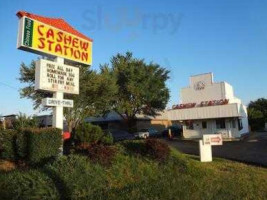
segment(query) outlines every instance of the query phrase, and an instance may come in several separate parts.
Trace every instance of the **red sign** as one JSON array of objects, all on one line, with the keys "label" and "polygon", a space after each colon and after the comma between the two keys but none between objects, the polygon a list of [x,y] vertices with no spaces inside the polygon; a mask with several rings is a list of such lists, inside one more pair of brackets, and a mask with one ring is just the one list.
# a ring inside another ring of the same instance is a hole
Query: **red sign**
[{"label": "red sign", "polygon": [[214,143],[220,143],[222,139],[221,138],[217,136],[218,137],[214,137],[210,138],[211,142]]},{"label": "red sign", "polygon": [[204,145],[222,145],[223,141],[222,139],[222,135],[220,134],[206,134],[204,135],[203,136],[203,141]]},{"label": "red sign", "polygon": [[185,104],[180,104],[172,106],[172,109],[179,109],[192,108],[196,106],[196,103],[189,103]]},{"label": "red sign", "polygon": [[71,136],[70,132],[64,132],[63,135],[63,139],[65,140],[70,139]]},{"label": "red sign", "polygon": [[215,100],[207,101],[202,101],[200,104],[200,106],[209,106],[220,105],[224,105],[228,104],[229,100],[230,99],[223,99],[219,100]]},{"label": "red sign", "polygon": [[229,103],[229,99],[222,99],[220,100],[215,100],[207,101],[203,101],[198,105],[195,103],[180,104],[174,105],[173,104],[172,109],[183,109],[197,107],[213,106],[218,105],[225,105]]}]

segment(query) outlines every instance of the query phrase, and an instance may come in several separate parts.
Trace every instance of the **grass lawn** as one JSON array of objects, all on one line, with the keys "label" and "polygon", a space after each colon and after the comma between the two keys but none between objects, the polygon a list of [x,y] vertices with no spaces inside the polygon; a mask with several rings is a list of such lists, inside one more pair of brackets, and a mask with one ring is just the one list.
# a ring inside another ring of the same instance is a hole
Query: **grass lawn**
[{"label": "grass lawn", "polygon": [[171,156],[166,162],[160,164],[156,161],[148,157],[139,155],[135,150],[143,145],[143,141],[136,141],[132,142],[124,142],[116,145],[118,152],[111,166],[105,167],[98,164],[91,163],[86,156],[76,155],[64,156],[40,168],[21,170],[17,169],[10,172],[1,171],[0,176],[0,199],[43,199],[111,199],[118,200],[133,199],[158,200],[179,199],[183,200],[188,199],[234,199],[267,199],[267,169],[239,163],[222,159],[216,159],[211,163],[200,163],[198,157],[182,154],[175,149],[171,149]]}]

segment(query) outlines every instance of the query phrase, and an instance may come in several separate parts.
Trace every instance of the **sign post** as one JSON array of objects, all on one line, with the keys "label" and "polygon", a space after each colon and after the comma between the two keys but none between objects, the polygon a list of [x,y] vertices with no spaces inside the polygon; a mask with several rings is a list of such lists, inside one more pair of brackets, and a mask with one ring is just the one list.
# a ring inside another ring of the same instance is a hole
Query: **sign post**
[{"label": "sign post", "polygon": [[[79,94],[79,68],[64,64],[64,59],[69,63],[91,65],[92,63],[92,39],[82,34],[69,25],[68,23],[61,19],[51,18],[40,16],[23,11],[19,11],[17,15],[19,18],[19,27],[17,44],[17,48],[26,51],[34,53],[54,59],[54,62],[49,60],[40,59],[36,61],[35,72],[35,90],[45,91],[53,93],[53,98],[46,98],[42,100],[43,106],[48,106],[53,108],[53,115],[52,126],[61,129],[63,134],[63,107],[73,107],[73,101],[64,99],[64,93],[71,94]],[[63,145],[61,148],[61,153],[63,153]]]},{"label": "sign post", "polygon": [[[55,62],[43,60],[38,60],[35,73],[36,81],[35,89],[47,90],[48,91],[53,91],[53,98],[45,98],[42,102],[44,106],[53,107],[53,115],[52,124],[53,126],[62,130],[62,145],[60,148],[60,153],[63,154],[63,134],[64,122],[63,107],[73,107],[73,101],[64,99],[64,92],[69,93],[79,93],[79,69],[71,66],[64,65],[64,58],[56,57]],[[71,103],[71,105],[67,104]]]},{"label": "sign post", "polygon": [[212,160],[212,146],[221,145],[223,144],[222,135],[220,134],[207,134],[203,135],[203,140],[201,140],[199,141],[200,159],[201,162],[211,162]]},{"label": "sign post", "polygon": [[62,145],[60,149],[61,155],[63,152],[63,132],[64,126],[63,107],[73,107],[73,101],[64,99],[64,93],[75,94],[79,94],[79,68],[67,65],[64,64],[64,58],[56,57],[54,61],[52,61],[41,59],[36,62],[35,79],[35,90],[40,90],[44,91],[53,92],[53,98],[44,98],[42,101],[43,106],[53,107],[53,115],[52,124],[53,126],[62,130]]},{"label": "sign post", "polygon": [[[57,106],[53,108],[53,117],[52,121],[53,127],[54,127],[58,128],[62,130],[62,135],[63,133],[63,107],[61,106]],[[59,91],[57,91],[53,93],[53,98],[57,99],[58,100],[63,100],[63,92]],[[60,64],[64,64],[64,59],[59,57],[58,56],[55,60],[56,63]],[[63,145],[61,148],[61,152],[63,152]]]},{"label": "sign post", "polygon": [[201,140],[199,141],[200,157],[200,161],[203,162],[211,162],[212,160],[212,149],[210,144],[203,145],[203,140]]}]

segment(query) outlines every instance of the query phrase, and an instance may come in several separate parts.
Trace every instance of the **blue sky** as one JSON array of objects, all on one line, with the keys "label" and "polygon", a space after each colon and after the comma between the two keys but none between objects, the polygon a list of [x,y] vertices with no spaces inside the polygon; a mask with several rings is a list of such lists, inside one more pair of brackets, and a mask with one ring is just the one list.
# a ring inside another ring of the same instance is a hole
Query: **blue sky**
[{"label": "blue sky", "polygon": [[94,40],[93,49],[93,69],[98,69],[100,63],[107,63],[112,55],[132,51],[136,57],[143,58],[147,61],[153,61],[169,69],[171,78],[168,82],[171,94],[169,106],[179,102],[179,89],[188,85],[190,75],[208,72],[214,72],[215,81],[226,81],[233,85],[236,96],[242,99],[245,104],[260,97],[267,97],[267,76],[266,72],[267,62],[267,1],[253,0],[201,0],[178,1],[174,0],[156,1],[131,0],[111,1],[84,0],[62,1],[48,0],[44,1],[30,0],[11,0],[9,1],[0,1],[0,23],[1,27],[0,36],[1,40],[0,49],[1,64],[0,69],[0,114],[8,114],[22,112],[29,114],[40,114],[39,111],[34,111],[30,100],[20,98],[18,89],[23,86],[17,79],[19,75],[19,67],[21,62],[29,63],[38,56],[16,49],[16,42],[18,23],[16,12],[21,10],[49,17],[59,17],[64,19],[81,32]]}]

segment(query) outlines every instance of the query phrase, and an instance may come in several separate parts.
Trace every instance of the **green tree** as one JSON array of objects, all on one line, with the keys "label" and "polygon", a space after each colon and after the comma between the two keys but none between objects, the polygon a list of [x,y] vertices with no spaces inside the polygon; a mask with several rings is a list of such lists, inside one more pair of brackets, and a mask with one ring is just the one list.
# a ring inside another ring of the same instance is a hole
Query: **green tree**
[{"label": "green tree", "polygon": [[267,121],[267,99],[263,98],[260,98],[254,101],[250,101],[250,102],[248,105],[248,117],[249,123],[251,127],[252,130],[259,130],[264,128],[265,121],[266,123]]},{"label": "green tree", "polygon": [[251,108],[249,109],[253,108],[254,110],[261,111],[266,122],[267,120],[267,99],[264,98],[260,98],[254,101],[250,101],[249,106],[248,104],[248,108]]},{"label": "green tree", "polygon": [[74,99],[74,107],[70,108],[64,109],[64,115],[66,119],[69,129],[69,131],[76,127],[80,123],[81,123],[84,118],[90,116],[95,116],[100,115],[104,113],[108,110],[110,110],[115,101],[115,97],[117,92],[117,88],[116,81],[112,75],[111,76],[110,70],[105,67],[100,66],[100,71],[98,74],[96,71],[86,70],[86,68],[80,68],[80,95],[64,95],[69,99]]},{"label": "green tree", "polygon": [[[21,64],[20,69],[20,75],[19,79],[21,83],[25,83],[27,85],[20,90],[20,94],[21,98],[27,98],[32,100],[33,101],[34,109],[40,108],[42,99],[48,97],[52,97],[52,93],[50,93],[42,91],[38,91],[38,92],[34,90],[35,80],[35,63],[33,60],[28,66],[24,63]],[[45,108],[42,109],[45,110]]]},{"label": "green tree", "polygon": [[[114,99],[117,89],[116,82],[109,69],[103,66],[98,73],[96,71],[90,70],[88,66],[75,66],[80,68],[80,94],[78,95],[65,94],[64,98],[74,100],[74,108],[64,108],[64,115],[66,119],[68,126],[69,131],[72,131],[73,128],[86,117],[90,115],[97,115],[107,110],[110,110],[110,108],[114,103]],[[29,66],[28,66],[23,63],[21,64],[19,81],[27,85],[22,88],[20,94],[22,98],[27,98],[33,100],[34,109],[40,108],[43,110],[49,109],[41,106],[41,102],[43,98],[48,97],[52,97],[52,93],[42,91],[38,91],[34,90],[35,78],[35,63],[33,60]]]},{"label": "green tree", "polygon": [[[98,72],[90,70],[85,66],[80,67],[80,95],[65,95],[65,98],[74,100],[74,108],[64,109],[64,114],[70,131],[80,123],[85,117],[95,115],[103,114],[110,110],[116,110],[128,123],[131,128],[133,125],[137,114],[142,114],[154,116],[165,108],[169,98],[169,91],[166,86],[166,82],[169,77],[169,71],[154,63],[147,63],[142,59],[138,59],[133,57],[132,53],[128,52],[125,55],[119,54],[111,58],[111,67],[107,64],[100,66],[100,71]],[[40,108],[42,98],[51,97],[51,93],[40,91],[34,91],[34,85],[35,63],[33,62],[28,66],[22,63],[20,71],[20,81],[27,84],[21,91],[21,97],[32,99],[33,101],[35,109]]]},{"label": "green tree", "polygon": [[134,126],[135,119],[137,114],[143,114],[153,116],[155,116],[158,112],[164,110],[169,99],[169,91],[166,85],[166,81],[168,80],[169,76],[169,71],[162,67],[157,64],[151,62],[147,64],[143,59],[138,59],[133,57],[132,53],[128,52],[125,55],[119,54],[111,58],[111,68],[113,76],[115,77],[117,82],[118,88],[117,100],[114,105],[114,110],[116,111],[127,121],[130,128]]}]

